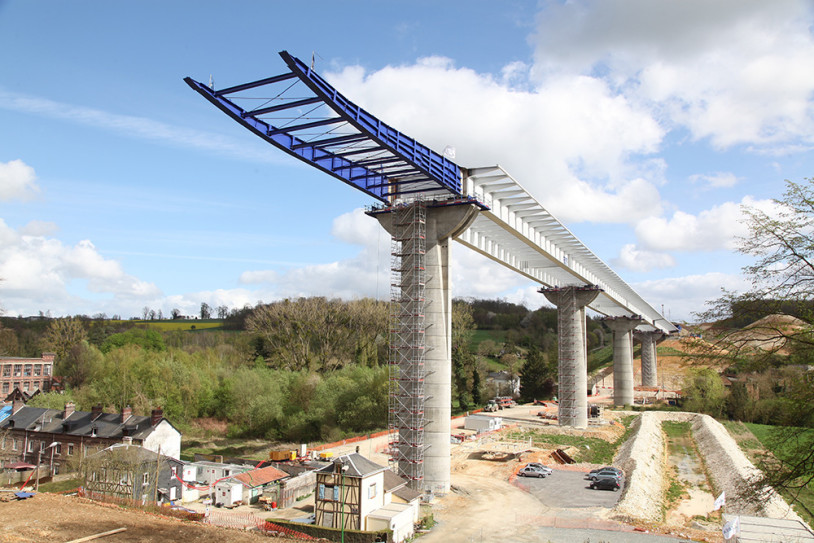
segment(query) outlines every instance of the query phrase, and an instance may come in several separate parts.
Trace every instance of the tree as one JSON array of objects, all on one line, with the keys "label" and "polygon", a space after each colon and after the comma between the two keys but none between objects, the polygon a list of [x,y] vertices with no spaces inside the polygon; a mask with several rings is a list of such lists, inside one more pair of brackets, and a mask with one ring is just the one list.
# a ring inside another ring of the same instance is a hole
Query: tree
[{"label": "tree", "polygon": [[203,302],[202,304],[201,302],[200,313],[200,318],[203,319],[209,319],[211,316],[211,308],[207,303]]},{"label": "tree", "polygon": [[520,386],[521,396],[524,401],[532,401],[536,399],[548,399],[552,397],[554,391],[557,369],[553,364],[549,363],[545,355],[537,348],[533,346],[528,349],[526,361],[520,371]]},{"label": "tree", "polygon": [[472,390],[471,392],[473,404],[476,406],[480,406],[483,400],[482,395],[482,385],[481,381],[480,372],[477,367],[473,369],[472,378]]},{"label": "tree", "polygon": [[[739,239],[738,252],[756,258],[755,262],[742,270],[753,286],[745,293],[725,291],[721,297],[709,303],[710,309],[699,316],[704,320],[721,319],[723,323],[737,317],[765,315],[792,308],[796,316],[809,324],[803,327],[764,326],[763,332],[767,339],[781,345],[798,359],[810,359],[814,350],[814,336],[811,332],[814,321],[814,187],[814,177],[799,183],[788,181],[782,199],[774,200],[774,207],[769,210],[749,206],[743,209],[748,233]],[[749,488],[752,495],[763,495],[760,491],[768,485],[783,490],[792,501],[798,500],[795,490],[814,482],[814,380],[809,373],[791,381],[788,386],[780,387],[775,403],[775,411],[784,415],[786,427],[775,433],[774,445],[783,453],[760,464],[764,475]],[[725,334],[721,341],[729,340],[727,346],[734,364],[747,358],[754,367],[756,358],[777,358],[772,350],[754,349],[734,334]],[[742,391],[735,391],[729,407],[735,411],[743,405]]]},{"label": "tree", "polygon": [[44,349],[54,352],[58,363],[66,361],[68,355],[74,347],[87,340],[87,333],[82,321],[75,318],[62,318],[52,320],[43,339],[43,345]]},{"label": "tree", "polygon": [[221,305],[217,307],[217,313],[218,319],[226,319],[229,313],[229,309],[226,305]]},{"label": "tree", "polygon": [[174,320],[180,318],[181,314],[181,310],[177,308],[173,308],[171,311],[171,318]]}]

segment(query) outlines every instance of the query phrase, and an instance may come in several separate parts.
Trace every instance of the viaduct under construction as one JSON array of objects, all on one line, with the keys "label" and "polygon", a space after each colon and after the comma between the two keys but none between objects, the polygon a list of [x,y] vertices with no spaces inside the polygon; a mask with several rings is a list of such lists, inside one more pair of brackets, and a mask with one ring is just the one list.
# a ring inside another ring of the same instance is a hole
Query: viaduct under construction
[{"label": "viaduct under construction", "polygon": [[393,128],[350,101],[302,61],[284,51],[280,54],[288,69],[286,73],[217,90],[188,77],[184,82],[231,118],[273,146],[374,198],[378,202],[367,210],[391,236],[391,264],[389,420],[391,460],[398,473],[416,490],[446,493],[450,484],[451,333],[450,244],[454,240],[542,286],[538,292],[557,307],[559,352],[559,424],[579,428],[587,427],[587,361],[585,316],[588,308],[602,315],[613,332],[614,404],[633,404],[632,344],[634,336],[642,342],[642,385],[655,387],[657,374],[656,342],[677,329],[580,241],[500,166],[465,168]]}]

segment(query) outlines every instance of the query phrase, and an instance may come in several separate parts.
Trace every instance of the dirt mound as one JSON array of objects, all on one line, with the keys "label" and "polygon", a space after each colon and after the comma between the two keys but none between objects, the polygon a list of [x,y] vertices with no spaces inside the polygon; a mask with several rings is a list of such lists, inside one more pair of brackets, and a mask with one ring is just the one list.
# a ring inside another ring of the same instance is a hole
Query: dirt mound
[{"label": "dirt mound", "polygon": [[726,341],[741,349],[757,349],[782,354],[790,354],[787,347],[788,337],[812,329],[806,322],[792,316],[780,314],[773,314],[765,317],[751,324],[740,330],[726,336]]}]

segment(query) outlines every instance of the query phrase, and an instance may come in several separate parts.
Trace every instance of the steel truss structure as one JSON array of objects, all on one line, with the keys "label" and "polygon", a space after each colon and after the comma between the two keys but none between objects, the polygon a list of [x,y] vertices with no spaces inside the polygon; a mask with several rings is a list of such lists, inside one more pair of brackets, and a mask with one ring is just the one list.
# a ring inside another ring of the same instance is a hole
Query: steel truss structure
[{"label": "steel truss structure", "polygon": [[391,259],[391,268],[389,409],[390,463],[397,473],[408,480],[412,488],[420,489],[424,474],[424,435],[425,421],[424,414],[425,398],[424,381],[426,373],[425,364],[426,343],[425,338],[425,245],[426,205],[420,198],[411,202],[395,206],[391,210],[393,225]]}]

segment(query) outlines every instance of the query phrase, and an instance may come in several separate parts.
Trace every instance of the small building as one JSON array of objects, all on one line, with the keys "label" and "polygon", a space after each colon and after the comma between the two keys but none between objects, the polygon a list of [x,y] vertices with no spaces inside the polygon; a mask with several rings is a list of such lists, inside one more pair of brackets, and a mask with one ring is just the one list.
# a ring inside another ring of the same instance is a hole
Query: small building
[{"label": "small building", "polygon": [[55,353],[43,353],[41,358],[0,357],[0,394],[8,394],[17,389],[30,395],[39,390],[47,393],[51,388],[52,376],[55,357]]},{"label": "small building", "polygon": [[121,443],[114,445],[86,458],[83,464],[84,492],[92,499],[118,498],[143,503],[153,502],[158,503],[172,502],[181,498],[182,484],[176,476],[183,468],[183,461],[157,453],[140,446]]},{"label": "small building", "polygon": [[279,481],[289,478],[288,474],[272,466],[268,466],[263,468],[247,471],[220,481],[215,486],[215,504],[229,507],[239,500],[244,504],[252,504],[257,503],[260,497],[266,495],[273,501],[276,501],[276,497],[279,493]]},{"label": "small building", "polygon": [[503,370],[496,372],[489,372],[486,377],[486,381],[487,387],[494,388],[496,396],[506,395],[516,397],[520,395],[520,377],[512,375],[509,371]]},{"label": "small building", "polygon": [[465,429],[476,431],[477,433],[481,433],[500,429],[502,426],[502,418],[485,415],[475,414],[477,415],[470,415],[465,418]]},{"label": "small building", "polygon": [[[339,456],[330,465],[316,471],[317,485],[317,494],[315,498],[315,524],[327,527],[368,531],[384,529],[393,530],[395,543],[399,543],[413,535],[414,521],[417,517],[418,501],[414,498],[408,503],[393,502],[393,492],[387,490],[385,483],[385,473],[388,469],[369,460],[356,453]],[[390,488],[402,488],[407,485],[394,485],[392,479],[388,476]]]}]

